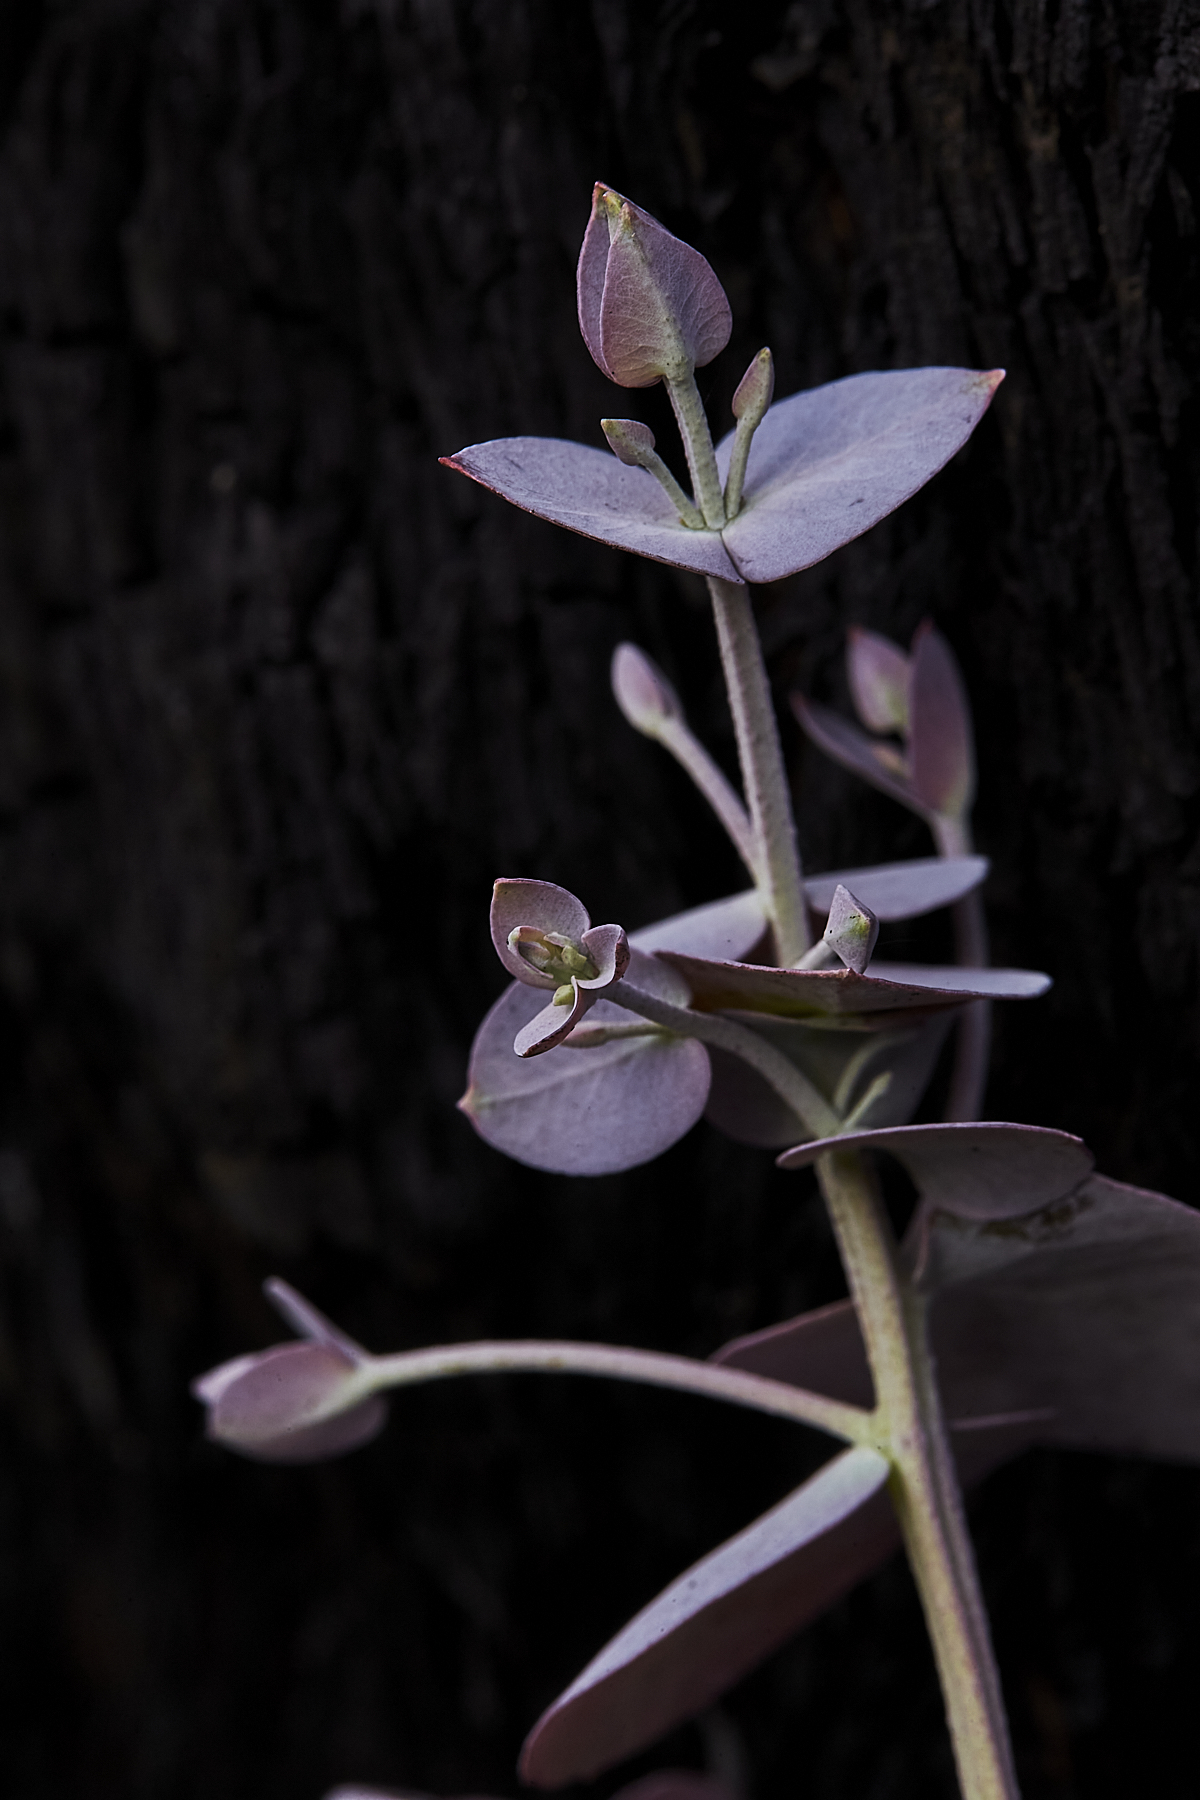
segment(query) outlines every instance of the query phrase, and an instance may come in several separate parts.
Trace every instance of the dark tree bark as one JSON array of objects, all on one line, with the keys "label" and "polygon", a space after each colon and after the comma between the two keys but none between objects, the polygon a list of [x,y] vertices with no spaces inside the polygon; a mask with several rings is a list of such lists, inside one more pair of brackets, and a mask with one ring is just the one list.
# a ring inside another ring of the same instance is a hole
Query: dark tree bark
[{"label": "dark tree bark", "polygon": [[[707,374],[715,417],[759,343],[773,344],[783,393],[857,370],[936,361],[1009,368],[1008,383],[968,451],[907,509],[822,566],[760,597],[777,682],[837,699],[844,627],[855,620],[903,637],[931,613],[963,658],[983,737],[980,822],[998,955],[1055,973],[1049,1001],[1002,1017],[990,1112],[1082,1131],[1108,1174],[1194,1195],[1200,667],[1196,606],[1200,13],[1195,0],[881,0],[552,4],[550,0],[27,0],[0,18],[3,390],[0,402],[0,983],[3,1005],[0,1555],[4,1788],[16,1800],[299,1800],[349,1776],[444,1792],[512,1792],[515,1749],[539,1708],[655,1587],[790,1486],[820,1453],[785,1429],[682,1400],[580,1384],[487,1381],[403,1397],[384,1440],[339,1465],[261,1470],[205,1446],[185,1384],[200,1368],[278,1337],[257,1285],[278,1270],[378,1349],[485,1334],[563,1334],[694,1350],[838,1294],[837,1263],[810,1188],[701,1128],[657,1166],[577,1184],[531,1174],[487,1151],[453,1110],[474,1025],[502,980],[485,938],[487,887],[497,871],[554,877],[630,925],[731,889],[737,869],[680,778],[623,726],[606,691],[610,648],[630,635],[666,662],[723,757],[731,751],[703,598],[691,581],[536,524],[437,467],[436,454],[509,431],[597,438],[612,397],[576,335],[572,272],[592,179],[609,179],[709,254],[735,301],[735,345]],[[1027,1798],[1200,1793],[1192,1746],[1200,1542],[1194,1474],[1043,1454],[995,1480],[976,1516]],[[727,1702],[760,1795],[947,1796],[954,1790],[918,1608],[897,1566],[775,1659]],[[811,866],[924,851],[920,831],[789,737]],[[692,1727],[637,1767],[701,1757]]]}]

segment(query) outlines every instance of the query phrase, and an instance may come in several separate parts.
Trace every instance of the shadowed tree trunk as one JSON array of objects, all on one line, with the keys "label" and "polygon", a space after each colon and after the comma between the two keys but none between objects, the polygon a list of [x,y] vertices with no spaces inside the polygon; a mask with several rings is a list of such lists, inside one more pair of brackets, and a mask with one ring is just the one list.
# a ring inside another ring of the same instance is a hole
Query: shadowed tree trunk
[{"label": "shadowed tree trunk", "polygon": [[[279,1271],[377,1349],[483,1334],[586,1336],[695,1352],[839,1293],[837,1261],[810,1185],[701,1127],[658,1165],[584,1183],[531,1174],[484,1148],[454,1109],[474,1025],[503,980],[486,938],[488,884],[497,872],[555,878],[628,926],[735,888],[737,866],[679,776],[623,725],[606,688],[611,647],[631,636],[666,664],[727,766],[732,748],[699,584],[533,522],[437,466],[436,456],[489,436],[532,431],[593,441],[614,398],[577,336],[572,271],[593,178],[609,179],[709,255],[734,300],[735,343],[704,375],[715,420],[761,342],[775,349],[782,393],[864,369],[933,362],[1009,369],[971,447],[912,504],[825,564],[759,597],[777,684],[841,701],[844,627],[859,621],[903,639],[932,614],[963,659],[982,734],[980,824],[997,958],[1051,970],[1051,998],[1002,1017],[989,1113],[1083,1132],[1107,1174],[1194,1196],[1200,667],[1196,603],[1200,10],[1194,0],[768,0],[733,8],[708,0],[440,0],[25,0],[0,21],[0,688],[0,1250],[4,1288],[0,1486],[0,1765],[12,1800],[309,1800],[351,1776],[438,1792],[510,1792],[522,1732],[614,1627],[689,1561],[783,1493],[821,1453],[788,1428],[673,1397],[509,1378],[402,1396],[386,1437],[342,1463],[296,1471],[252,1467],[205,1445],[187,1381],[207,1365],[281,1336],[257,1290]],[[1193,1474],[1043,1453],[995,1479],[976,1515],[1027,1800],[1200,1792],[1193,1750],[1200,1494]],[[954,1784],[915,1595],[895,1566],[747,1681],[706,1735],[742,1743],[756,1797],[950,1796]],[[927,851],[921,830],[790,737],[806,858],[813,868]],[[705,1734],[690,1726],[635,1768],[700,1761]],[[634,408],[668,439],[657,391]]]}]

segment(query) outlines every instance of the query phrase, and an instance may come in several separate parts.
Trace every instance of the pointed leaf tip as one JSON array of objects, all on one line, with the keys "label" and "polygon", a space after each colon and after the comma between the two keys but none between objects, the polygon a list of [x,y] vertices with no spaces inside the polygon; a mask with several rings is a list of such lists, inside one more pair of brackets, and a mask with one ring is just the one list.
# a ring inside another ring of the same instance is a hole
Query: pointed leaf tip
[{"label": "pointed leaf tip", "polygon": [[878,938],[879,926],[877,917],[844,886],[839,883],[832,897],[823,939],[846,966],[861,975],[866,971]]}]

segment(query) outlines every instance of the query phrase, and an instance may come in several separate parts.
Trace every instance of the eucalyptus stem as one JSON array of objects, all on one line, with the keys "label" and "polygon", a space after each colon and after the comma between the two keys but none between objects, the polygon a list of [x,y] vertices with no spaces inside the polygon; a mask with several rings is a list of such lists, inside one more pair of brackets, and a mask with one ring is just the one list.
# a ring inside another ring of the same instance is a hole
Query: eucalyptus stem
[{"label": "eucalyptus stem", "polygon": [[725,504],[708,421],[693,373],[680,379],[668,379],[665,383],[681,434],[692,480],[695,498],[706,526],[718,532],[726,522]]},{"label": "eucalyptus stem", "polygon": [[848,1128],[840,1113],[832,1107],[809,1077],[792,1061],[756,1031],[720,1014],[703,1013],[673,1004],[639,988],[624,978],[605,991],[605,998],[679,1035],[694,1037],[741,1058],[765,1079],[797,1116],[805,1130],[814,1138],[834,1136]]},{"label": "eucalyptus stem", "polygon": [[772,697],[747,587],[710,576],[708,580],[722,663],[737,740],[744,789],[756,844],[756,861],[768,916],[774,928],[776,955],[782,967],[795,965],[811,947],[811,936],[790,796]]},{"label": "eucalyptus stem", "polygon": [[616,1379],[690,1392],[809,1425],[854,1444],[871,1437],[872,1415],[861,1408],[766,1377],[690,1358],[628,1348],[566,1341],[481,1341],[436,1347],[372,1358],[363,1367],[364,1388],[373,1391],[480,1373],[519,1372],[570,1373]]},{"label": "eucalyptus stem", "polygon": [[924,1311],[897,1267],[893,1238],[874,1182],[857,1151],[826,1152],[817,1162],[818,1176],[842,1255],[872,1369],[880,1434],[876,1445],[891,1461],[890,1491],[923,1606],[939,1672],[963,1800],[1018,1800],[1007,1727],[972,1550],[962,1517],[962,1505],[926,1339]]}]

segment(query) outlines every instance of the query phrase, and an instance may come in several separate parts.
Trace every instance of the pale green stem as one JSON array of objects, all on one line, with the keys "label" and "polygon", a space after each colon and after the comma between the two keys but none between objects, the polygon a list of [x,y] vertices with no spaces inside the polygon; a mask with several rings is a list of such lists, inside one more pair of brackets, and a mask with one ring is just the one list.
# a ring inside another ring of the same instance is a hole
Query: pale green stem
[{"label": "pale green stem", "polygon": [[817,1162],[818,1176],[838,1241],[868,1352],[875,1388],[880,1435],[875,1443],[893,1464],[889,1487],[924,1610],[938,1668],[963,1800],[1018,1800],[1007,1730],[978,1581],[926,1339],[924,1316],[897,1267],[892,1236],[874,1183],[858,1153],[849,1150],[824,1154]]},{"label": "pale green stem", "polygon": [[[958,1122],[978,1119],[982,1113],[990,1057],[992,1005],[988,1000],[973,1002],[963,1010],[957,1025],[955,1056],[944,1114],[945,1120]],[[982,967],[989,962],[988,938],[982,893],[977,889],[956,902],[953,912],[957,959],[960,965]],[[939,855],[946,857],[963,856],[973,853],[969,820],[934,813],[929,820]]]},{"label": "pale green stem", "polygon": [[694,375],[691,371],[679,380],[667,379],[665,383],[681,434],[692,480],[695,498],[707,527],[718,532],[726,522],[724,500],[709,426]]},{"label": "pale green stem", "polygon": [[749,454],[754,434],[761,417],[753,420],[747,415],[737,421],[733,446],[726,480],[724,497],[726,522],[732,521],[737,515],[741,507],[743,488]]},{"label": "pale green stem", "polygon": [[728,696],[736,734],[744,789],[755,840],[756,859],[767,912],[775,933],[777,959],[782,967],[792,966],[805,955],[812,943],[787,777],[769,683],[747,587],[710,576],[708,582]]},{"label": "pale green stem", "polygon": [[594,1344],[537,1340],[481,1342],[435,1347],[369,1359],[361,1368],[365,1392],[479,1373],[524,1372],[570,1373],[617,1379],[684,1391],[736,1404],[817,1428],[854,1444],[872,1437],[872,1415],[863,1409],[770,1378],[685,1357]]},{"label": "pale green stem", "polygon": [[846,1128],[842,1119],[804,1072],[757,1032],[718,1013],[703,1013],[671,1004],[623,979],[605,991],[604,997],[677,1034],[694,1037],[737,1056],[754,1068],[776,1091],[814,1138],[831,1136]]},{"label": "pale green stem", "polygon": [[754,832],[749,816],[738,794],[707,750],[682,719],[669,719],[654,728],[653,735],[684,769],[716,814],[756,885],[760,880]]},{"label": "pale green stem", "polygon": [[657,451],[651,450],[640,453],[639,464],[658,480],[677,512],[681,523],[690,529],[704,529],[705,523],[703,515],[688,497]]}]

